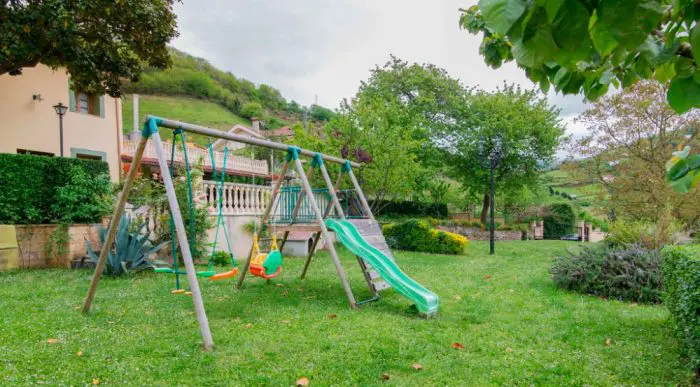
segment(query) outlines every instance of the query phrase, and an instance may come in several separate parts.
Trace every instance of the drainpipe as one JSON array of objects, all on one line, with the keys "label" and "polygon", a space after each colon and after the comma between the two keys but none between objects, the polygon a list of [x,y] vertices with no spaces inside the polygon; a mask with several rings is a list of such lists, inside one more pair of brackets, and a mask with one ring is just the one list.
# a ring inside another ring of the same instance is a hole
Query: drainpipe
[{"label": "drainpipe", "polygon": [[120,175],[122,170],[121,152],[123,139],[121,127],[120,122],[121,111],[120,110],[120,99],[114,98],[113,97],[115,109],[115,121],[117,141],[117,159],[118,175]]}]

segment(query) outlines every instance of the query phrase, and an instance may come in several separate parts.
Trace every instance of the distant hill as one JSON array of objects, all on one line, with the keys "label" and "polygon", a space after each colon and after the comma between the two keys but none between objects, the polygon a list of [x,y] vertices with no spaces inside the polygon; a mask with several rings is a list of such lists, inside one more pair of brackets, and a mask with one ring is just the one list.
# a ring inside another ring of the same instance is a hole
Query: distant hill
[{"label": "distant hill", "polygon": [[[142,122],[147,114],[193,123],[221,130],[228,130],[233,124],[251,125],[250,120],[236,115],[228,109],[210,100],[193,98],[184,96],[167,96],[139,95],[139,122]],[[122,102],[123,132],[128,135],[133,129],[133,99],[131,94],[123,95]],[[188,136],[188,140],[203,145],[209,144],[205,136]]]},{"label": "distant hill", "polygon": [[[181,119],[205,125],[204,120],[211,122],[224,124],[227,119],[232,120],[226,126],[236,123],[248,123],[252,117],[263,119],[268,127],[272,129],[306,120],[311,125],[321,125],[336,114],[329,109],[316,105],[305,107],[294,101],[287,101],[276,88],[265,84],[256,85],[252,82],[216,68],[203,58],[198,58],[170,47],[172,66],[165,70],[146,68],[138,82],[129,82],[124,85],[125,100],[123,113],[125,130],[131,130],[130,94],[137,93],[142,95],[140,111],[176,118],[173,114],[180,115]],[[212,103],[219,106],[213,108]]]}]

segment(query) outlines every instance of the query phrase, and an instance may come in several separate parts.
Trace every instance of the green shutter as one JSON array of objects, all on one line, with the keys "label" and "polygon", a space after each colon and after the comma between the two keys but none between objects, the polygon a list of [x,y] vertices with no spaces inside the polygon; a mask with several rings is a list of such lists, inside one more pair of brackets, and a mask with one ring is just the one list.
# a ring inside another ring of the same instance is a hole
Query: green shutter
[{"label": "green shutter", "polygon": [[76,96],[75,91],[71,89],[69,89],[69,108],[71,112],[75,112],[77,111]]},{"label": "green shutter", "polygon": [[100,117],[104,118],[105,116],[104,96],[105,95],[100,95],[99,98],[99,113]]}]

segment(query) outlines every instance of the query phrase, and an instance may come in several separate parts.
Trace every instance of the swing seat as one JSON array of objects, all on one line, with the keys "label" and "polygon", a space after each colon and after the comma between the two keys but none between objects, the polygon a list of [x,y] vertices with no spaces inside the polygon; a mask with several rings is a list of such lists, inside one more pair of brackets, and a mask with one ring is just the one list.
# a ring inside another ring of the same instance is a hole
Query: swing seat
[{"label": "swing seat", "polygon": [[[164,267],[160,267],[162,268],[155,268],[154,271],[155,273],[176,274],[186,274],[186,271],[178,271],[172,268]],[[195,273],[199,277],[211,277],[215,275],[217,273],[214,271],[200,271]]]},{"label": "swing seat", "polygon": [[218,273],[210,277],[210,280],[214,281],[217,280],[226,279],[234,277],[238,272],[238,269],[239,268],[235,267],[231,270],[226,272]]},{"label": "swing seat", "polygon": [[281,270],[281,266],[277,268],[277,271],[271,274],[267,274],[265,269],[264,266],[260,265],[251,264],[250,269],[250,273],[258,277],[266,279],[271,279],[276,277],[280,274]]},{"label": "swing seat", "polygon": [[269,254],[262,253],[258,254],[251,264],[250,269],[251,274],[266,279],[270,279],[279,275],[281,271],[282,259],[281,253],[277,250],[272,250]]}]

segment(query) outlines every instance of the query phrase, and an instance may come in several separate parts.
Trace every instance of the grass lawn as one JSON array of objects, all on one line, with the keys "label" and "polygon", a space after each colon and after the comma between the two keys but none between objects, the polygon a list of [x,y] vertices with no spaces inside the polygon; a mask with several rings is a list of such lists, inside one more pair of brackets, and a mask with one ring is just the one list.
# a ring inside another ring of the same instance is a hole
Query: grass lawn
[{"label": "grass lawn", "polygon": [[[145,116],[149,114],[161,117],[188,122],[221,130],[227,131],[235,124],[240,124],[250,127],[250,121],[233,113],[224,107],[213,102],[186,97],[179,97],[144,95],[139,95],[139,122],[143,122]],[[123,133],[131,133],[133,126],[133,100],[131,95],[125,95],[122,100]],[[208,145],[206,136],[187,134],[188,141],[193,141],[204,146]]]},{"label": "grass lawn", "polygon": [[[417,317],[408,302],[390,289],[379,302],[350,311],[333,267],[326,254],[319,255],[311,267],[308,280],[299,281],[302,259],[287,259],[281,276],[269,283],[257,278],[248,280],[241,291],[232,290],[232,282],[201,282],[216,349],[211,354],[200,351],[200,338],[190,297],[170,294],[174,279],[165,275],[147,274],[131,278],[102,280],[90,318],[78,313],[91,274],[86,271],[49,270],[0,273],[0,384],[85,384],[97,379],[103,384],[168,385],[214,385],[223,384],[288,385],[305,376],[315,385],[343,384],[460,385],[534,384],[539,385],[677,385],[690,383],[692,373],[681,365],[677,345],[667,324],[668,313],[663,306],[647,306],[603,300],[556,290],[547,273],[552,255],[575,244],[556,241],[498,242],[496,257],[487,256],[488,243],[471,242],[467,255],[455,257],[399,252],[395,256],[404,270],[441,297],[441,313],[429,321]],[[368,295],[356,262],[344,249],[341,255],[358,300]],[[410,365],[420,363],[424,369],[416,371]],[[456,341],[465,349],[452,348]],[[381,380],[385,372],[390,380]]]}]

